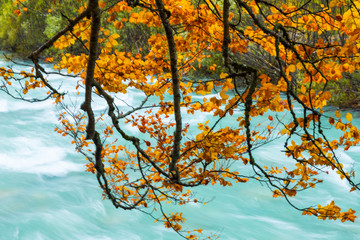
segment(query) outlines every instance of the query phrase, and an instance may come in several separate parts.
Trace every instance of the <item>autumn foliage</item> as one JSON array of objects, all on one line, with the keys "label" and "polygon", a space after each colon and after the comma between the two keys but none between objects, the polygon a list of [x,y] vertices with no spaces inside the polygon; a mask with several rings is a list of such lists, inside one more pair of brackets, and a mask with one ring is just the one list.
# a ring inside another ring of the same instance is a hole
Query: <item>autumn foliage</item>
[{"label": "autumn foliage", "polygon": [[[333,202],[316,206],[295,206],[290,199],[300,191],[321,186],[322,176],[332,170],[351,186],[351,191],[358,191],[360,186],[354,170],[344,168],[336,152],[338,148],[347,150],[360,142],[359,129],[352,124],[352,115],[348,112],[344,118],[339,114],[326,111],[327,103],[332,97],[326,85],[341,80],[344,74],[352,74],[360,68],[359,44],[360,40],[360,1],[335,0],[329,1],[219,0],[148,0],[104,1],[83,1],[77,17],[70,20],[66,27],[29,56],[34,64],[33,71],[16,73],[12,69],[0,68],[0,75],[3,79],[2,90],[7,91],[13,82],[20,83],[23,94],[41,88],[61,106],[66,95],[59,89],[54,88],[40,62],[41,52],[50,47],[65,50],[80,41],[84,53],[76,55],[65,52],[53,67],[80,78],[69,78],[83,98],[83,103],[74,110],[64,105],[59,118],[60,127],[55,130],[64,136],[69,135],[77,150],[86,156],[88,171],[96,175],[105,197],[110,199],[115,207],[153,212],[157,219],[186,238],[197,239],[203,230],[188,231],[183,229],[184,217],[181,213],[170,213],[163,211],[163,204],[171,203],[180,205],[200,201],[191,193],[194,186],[219,184],[225,186],[245,183],[250,180],[266,183],[272,190],[274,197],[282,197],[305,215],[313,215],[321,219],[338,219],[342,221],[352,221],[356,218],[354,209],[343,210]],[[130,52],[123,51],[121,28],[140,24],[151,33],[146,46]],[[255,157],[254,152],[267,142],[281,136],[284,141],[283,149],[286,166],[276,165]],[[219,76],[211,79],[193,79],[191,73],[203,67],[205,60],[216,55],[222,57],[222,65],[204,65]],[[124,110],[113,100],[135,89],[144,96],[129,110]],[[197,132],[191,129],[184,119],[195,118],[203,114],[212,118],[208,122],[196,121]],[[108,108],[107,113],[101,115],[92,108],[93,101],[102,101]],[[14,14],[24,14],[32,9],[26,8],[27,1],[15,1],[18,7]],[[324,126],[338,129],[339,138],[328,139]],[[232,126],[219,124],[226,118],[234,118]],[[129,132],[127,125],[137,129],[137,134]],[[268,119],[258,124],[253,123],[260,117]],[[287,120],[280,118],[285,111],[290,116]]]}]

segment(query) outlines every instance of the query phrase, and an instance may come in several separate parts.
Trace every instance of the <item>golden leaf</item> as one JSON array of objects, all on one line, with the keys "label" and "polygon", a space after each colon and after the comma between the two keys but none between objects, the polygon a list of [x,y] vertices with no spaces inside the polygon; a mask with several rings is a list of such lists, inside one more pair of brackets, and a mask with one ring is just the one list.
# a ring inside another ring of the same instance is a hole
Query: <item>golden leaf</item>
[{"label": "golden leaf", "polygon": [[301,91],[304,95],[305,94],[307,90],[305,86],[303,84],[301,87]]},{"label": "golden leaf", "polygon": [[221,98],[225,100],[227,100],[229,97],[230,96],[226,95],[224,91],[221,91],[220,94]]},{"label": "golden leaf", "polygon": [[351,122],[353,117],[351,117],[353,116],[349,113],[346,114],[346,119],[350,122]]},{"label": "golden leaf", "polygon": [[296,68],[295,65],[290,65],[288,68],[289,71],[291,72],[295,72]]},{"label": "golden leaf", "polygon": [[341,117],[341,113],[339,111],[335,111],[335,115],[338,119],[339,118]]},{"label": "golden leaf", "polygon": [[221,79],[225,78],[229,75],[226,73],[221,73],[220,76]]}]

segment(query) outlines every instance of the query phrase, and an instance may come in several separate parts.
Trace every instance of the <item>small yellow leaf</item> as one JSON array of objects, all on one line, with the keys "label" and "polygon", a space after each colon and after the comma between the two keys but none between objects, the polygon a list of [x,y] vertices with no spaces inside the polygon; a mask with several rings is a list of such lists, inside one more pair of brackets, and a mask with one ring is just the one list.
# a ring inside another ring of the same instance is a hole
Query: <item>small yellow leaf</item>
[{"label": "small yellow leaf", "polygon": [[349,113],[346,114],[346,119],[350,122],[351,122],[353,117],[351,117],[353,116]]},{"label": "small yellow leaf", "polygon": [[271,7],[270,9],[273,14],[275,14],[279,12],[275,7]]},{"label": "small yellow leaf", "polygon": [[115,33],[110,36],[114,39],[120,38],[120,35],[116,33]]},{"label": "small yellow leaf", "polygon": [[339,118],[341,117],[341,113],[339,111],[335,111],[335,115],[338,119]]},{"label": "small yellow leaf", "polygon": [[338,2],[336,0],[332,0],[329,4],[329,8],[332,8],[336,6],[336,2]]},{"label": "small yellow leaf", "polygon": [[221,73],[220,76],[221,79],[225,78],[229,75],[226,73]]},{"label": "small yellow leaf", "polygon": [[290,65],[288,68],[289,71],[291,72],[295,72],[296,68],[295,65]]},{"label": "small yellow leaf", "polygon": [[112,46],[117,46],[118,44],[119,43],[115,40],[112,40],[111,42]]},{"label": "small yellow leaf", "polygon": [[103,33],[105,34],[103,35],[109,36],[110,35],[110,31],[107,29],[106,30],[105,29]]}]

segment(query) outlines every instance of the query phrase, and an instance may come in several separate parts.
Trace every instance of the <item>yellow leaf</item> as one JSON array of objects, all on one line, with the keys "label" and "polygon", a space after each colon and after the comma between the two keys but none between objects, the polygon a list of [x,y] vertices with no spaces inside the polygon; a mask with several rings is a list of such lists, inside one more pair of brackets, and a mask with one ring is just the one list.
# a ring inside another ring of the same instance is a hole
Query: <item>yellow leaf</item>
[{"label": "yellow leaf", "polygon": [[296,68],[295,65],[290,65],[288,68],[289,71],[291,72],[295,72]]},{"label": "yellow leaf", "polygon": [[213,82],[208,82],[206,85],[206,90],[209,91],[213,91],[211,90],[215,87],[214,86]]},{"label": "yellow leaf", "polygon": [[221,79],[225,78],[229,75],[226,73],[221,73],[220,76]]},{"label": "yellow leaf", "polygon": [[346,119],[350,122],[351,122],[353,117],[351,117],[353,116],[349,113],[346,114]]},{"label": "yellow leaf", "polygon": [[338,119],[339,118],[341,117],[341,113],[339,111],[335,111],[335,115]]},{"label": "yellow leaf", "polygon": [[332,8],[336,6],[337,2],[337,0],[332,0],[329,4],[329,8]]},{"label": "yellow leaf", "polygon": [[279,12],[276,8],[272,7],[270,9],[273,14],[275,14]]},{"label": "yellow leaf", "polygon": [[118,44],[119,43],[115,40],[112,40],[111,42],[112,46],[117,46]]},{"label": "yellow leaf", "polygon": [[103,35],[109,36],[110,35],[110,31],[107,29],[106,30],[105,29],[103,33],[105,34]]},{"label": "yellow leaf", "polygon": [[114,39],[116,39],[120,37],[120,35],[119,34],[115,33],[110,36]]}]

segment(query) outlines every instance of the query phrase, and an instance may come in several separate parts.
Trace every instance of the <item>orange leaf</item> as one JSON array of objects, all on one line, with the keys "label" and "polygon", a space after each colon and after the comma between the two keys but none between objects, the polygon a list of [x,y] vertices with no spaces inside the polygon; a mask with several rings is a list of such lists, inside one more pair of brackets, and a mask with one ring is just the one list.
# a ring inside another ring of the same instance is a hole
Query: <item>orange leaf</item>
[{"label": "orange leaf", "polygon": [[221,98],[225,100],[227,100],[229,97],[230,96],[226,95],[224,91],[221,91],[220,94]]},{"label": "orange leaf", "polygon": [[341,113],[339,111],[335,111],[335,115],[338,119],[339,118],[341,117]]},{"label": "orange leaf", "polygon": [[16,15],[20,16],[21,15],[21,11],[19,9],[15,9],[14,12]]},{"label": "orange leaf", "polygon": [[290,65],[288,68],[289,71],[291,72],[295,72],[296,68],[295,65]]},{"label": "orange leaf", "polygon": [[105,2],[101,1],[99,3],[99,7],[101,8],[105,8],[106,5]]}]

